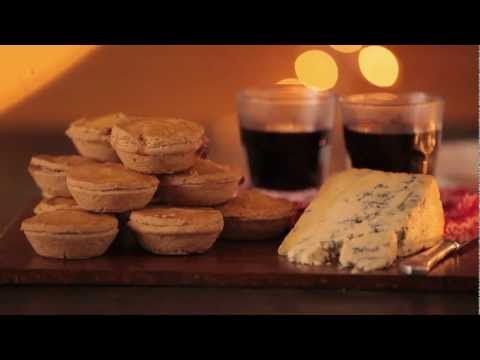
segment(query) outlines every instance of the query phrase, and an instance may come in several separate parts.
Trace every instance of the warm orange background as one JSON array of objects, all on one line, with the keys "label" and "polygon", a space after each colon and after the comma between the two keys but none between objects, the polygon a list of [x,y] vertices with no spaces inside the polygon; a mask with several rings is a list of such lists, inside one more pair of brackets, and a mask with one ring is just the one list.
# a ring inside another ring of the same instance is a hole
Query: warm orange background
[{"label": "warm orange background", "polygon": [[[44,87],[30,95],[0,114],[0,129],[17,129],[43,130],[64,128],[72,119],[85,114],[96,114],[114,111],[150,115],[172,115],[181,116],[213,126],[219,123],[223,117],[235,111],[234,95],[244,87],[254,85],[269,85],[281,79],[294,76],[294,60],[303,50],[321,48],[333,55],[339,67],[339,78],[335,91],[341,94],[364,91],[375,91],[379,89],[366,81],[359,72],[355,54],[341,54],[326,46],[101,46]],[[446,128],[472,130],[477,126],[477,46],[388,46],[400,60],[400,78],[391,90],[425,90],[444,96],[446,100]],[[0,74],[10,72],[8,65],[0,68]]]}]

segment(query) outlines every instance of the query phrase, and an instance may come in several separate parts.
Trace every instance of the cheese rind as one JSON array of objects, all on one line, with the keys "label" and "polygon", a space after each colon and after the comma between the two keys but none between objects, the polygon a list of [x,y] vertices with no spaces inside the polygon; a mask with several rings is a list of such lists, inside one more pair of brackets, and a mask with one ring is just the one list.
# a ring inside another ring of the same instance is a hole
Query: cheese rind
[{"label": "cheese rind", "polygon": [[351,169],[332,176],[326,181],[316,196],[279,247],[278,253],[287,257],[290,261],[312,265],[320,265],[338,260],[341,266],[352,267],[358,270],[368,271],[383,268],[392,264],[398,256],[406,256],[432,246],[442,239],[443,233],[444,219],[438,186],[434,178],[428,175],[383,172],[365,169]]}]

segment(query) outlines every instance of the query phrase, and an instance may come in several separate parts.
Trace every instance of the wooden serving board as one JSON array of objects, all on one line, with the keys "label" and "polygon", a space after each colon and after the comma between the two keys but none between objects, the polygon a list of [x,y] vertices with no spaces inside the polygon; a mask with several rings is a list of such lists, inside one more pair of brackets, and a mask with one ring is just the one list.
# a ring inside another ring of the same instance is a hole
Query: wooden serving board
[{"label": "wooden serving board", "polygon": [[194,286],[235,287],[279,287],[333,289],[360,289],[365,290],[386,289],[430,291],[450,291],[469,292],[478,291],[478,243],[474,242],[460,253],[445,260],[426,276],[409,276],[400,274],[395,266],[387,270],[355,274],[333,267],[313,267],[289,263],[285,258],[276,255],[276,249],[281,241],[255,242],[227,242],[220,239],[206,254],[185,256],[156,256],[148,253],[139,247],[134,237],[127,229],[123,229],[106,254],[98,258],[83,260],[58,260],[42,258],[35,253],[19,228],[21,221],[31,215],[31,210],[26,210],[9,227],[0,239],[0,284],[128,285]]}]

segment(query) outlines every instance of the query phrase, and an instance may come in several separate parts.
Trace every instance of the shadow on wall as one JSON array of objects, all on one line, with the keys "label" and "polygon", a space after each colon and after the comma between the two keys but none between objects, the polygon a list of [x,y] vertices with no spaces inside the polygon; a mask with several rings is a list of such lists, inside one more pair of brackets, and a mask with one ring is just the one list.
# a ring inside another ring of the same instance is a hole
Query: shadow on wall
[{"label": "shadow on wall", "polygon": [[[7,111],[2,117],[1,127],[10,128],[32,127],[47,130],[64,128],[71,120],[83,115],[122,111],[130,114],[153,115],[175,115],[207,124],[210,119],[235,111],[234,94],[243,87],[255,85],[268,85],[277,81],[279,77],[291,75],[289,71],[295,55],[292,47],[283,46],[103,46],[86,59],[42,90]],[[272,54],[276,55],[276,61],[272,63]],[[258,78],[253,74],[262,74]]]}]

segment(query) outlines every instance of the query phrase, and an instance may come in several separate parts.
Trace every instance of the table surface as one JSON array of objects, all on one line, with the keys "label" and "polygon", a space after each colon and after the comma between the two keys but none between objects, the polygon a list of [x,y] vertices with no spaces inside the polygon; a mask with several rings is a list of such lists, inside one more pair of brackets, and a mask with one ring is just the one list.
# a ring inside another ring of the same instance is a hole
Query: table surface
[{"label": "table surface", "polygon": [[[0,314],[478,314],[478,296],[477,292],[465,293],[398,291],[320,290],[313,289],[245,288],[131,286],[31,286],[5,285],[0,287]],[[39,193],[25,169],[32,153],[51,153],[73,152],[72,144],[61,134],[0,134],[0,179],[2,186],[0,190],[4,205],[0,208],[0,227],[3,228],[14,220],[30,199]]]},{"label": "table surface", "polygon": [[103,256],[76,261],[43,258],[36,254],[20,229],[20,224],[23,219],[32,216],[32,209],[40,199],[36,199],[28,205],[24,214],[8,228],[0,242],[0,285],[38,285],[137,285],[188,286],[278,288],[342,289],[357,290],[404,290],[458,292],[473,292],[478,289],[478,245],[475,241],[440,263],[426,275],[414,276],[401,273],[397,264],[388,268],[364,273],[355,273],[347,269],[342,269],[337,266],[309,266],[293,264],[283,257],[277,256],[277,249],[283,238],[260,241],[228,241],[220,237],[211,249],[204,254],[185,256],[159,256],[153,255],[141,248],[134,234],[121,219],[120,231],[115,240]]}]

